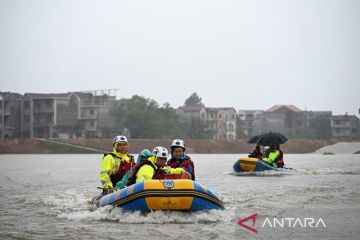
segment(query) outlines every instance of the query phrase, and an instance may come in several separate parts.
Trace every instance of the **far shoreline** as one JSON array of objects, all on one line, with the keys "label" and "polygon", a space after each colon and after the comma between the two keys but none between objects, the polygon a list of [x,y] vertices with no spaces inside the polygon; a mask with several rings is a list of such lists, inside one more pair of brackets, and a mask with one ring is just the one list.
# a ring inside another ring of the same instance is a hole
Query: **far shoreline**
[{"label": "far shoreline", "polygon": [[[0,154],[77,154],[102,153],[112,151],[112,139],[108,138],[100,139],[96,138],[91,139],[22,139],[0,140]],[[246,140],[239,139],[235,140],[192,139],[185,139],[187,153],[192,154],[242,154],[251,152],[255,145],[246,143]],[[289,139],[286,143],[281,145],[281,149],[286,153],[290,154],[323,153],[318,149],[338,143],[338,141],[330,140]],[[146,148],[151,149],[156,146],[170,147],[171,139],[130,139],[130,153],[137,153]],[[332,148],[326,147],[327,151],[331,153]],[[354,152],[360,153],[360,148],[358,150]]]}]

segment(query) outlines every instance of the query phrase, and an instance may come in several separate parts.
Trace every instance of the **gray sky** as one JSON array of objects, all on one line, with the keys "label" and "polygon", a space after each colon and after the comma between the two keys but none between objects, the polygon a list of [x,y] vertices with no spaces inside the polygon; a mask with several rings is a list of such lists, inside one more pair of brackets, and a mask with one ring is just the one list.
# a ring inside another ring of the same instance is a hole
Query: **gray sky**
[{"label": "gray sky", "polygon": [[331,110],[335,114],[358,114],[360,103],[360,0],[208,0],[146,0],[142,1],[100,0],[0,0],[0,91],[27,92],[61,92],[119,88],[118,97],[129,97],[135,94],[156,100],[160,105],[168,101],[174,108],[180,106],[193,92],[197,92],[207,107],[233,107],[237,109],[267,109],[276,104],[292,104],[304,110]]}]

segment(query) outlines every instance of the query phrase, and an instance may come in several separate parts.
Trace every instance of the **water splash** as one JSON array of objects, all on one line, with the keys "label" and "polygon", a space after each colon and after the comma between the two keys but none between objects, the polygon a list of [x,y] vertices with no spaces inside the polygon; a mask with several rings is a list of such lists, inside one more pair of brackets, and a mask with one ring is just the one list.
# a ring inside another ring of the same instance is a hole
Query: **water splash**
[{"label": "water splash", "polygon": [[145,213],[138,211],[126,211],[117,207],[107,206],[98,208],[94,210],[91,210],[87,202],[88,199],[84,195],[73,190],[66,190],[66,191],[52,195],[45,196],[40,199],[44,207],[43,210],[43,214],[49,215],[53,215],[60,218],[78,221],[117,221],[120,223],[129,223],[140,224],[145,223],[156,224],[169,223],[167,224],[178,223],[184,224],[203,223],[212,223],[228,221],[229,223],[232,219],[232,215],[230,210],[216,210],[192,212],[166,211],[153,211]]}]

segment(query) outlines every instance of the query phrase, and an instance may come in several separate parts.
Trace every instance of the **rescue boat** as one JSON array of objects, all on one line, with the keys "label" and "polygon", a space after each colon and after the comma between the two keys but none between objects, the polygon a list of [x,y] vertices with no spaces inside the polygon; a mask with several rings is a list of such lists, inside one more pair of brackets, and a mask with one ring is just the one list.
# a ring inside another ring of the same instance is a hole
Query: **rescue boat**
[{"label": "rescue boat", "polygon": [[270,165],[260,159],[248,157],[243,157],[238,160],[237,160],[233,166],[233,168],[236,173],[249,172],[263,172],[267,170],[272,170],[274,171],[288,173],[296,171],[295,169],[289,168],[283,167],[285,168],[277,168]]},{"label": "rescue boat", "polygon": [[166,210],[189,211],[193,211],[217,209],[224,209],[223,203],[219,196],[210,189],[195,181],[187,179],[160,179],[158,180],[146,180],[132,185],[110,194],[93,199],[92,203],[97,207],[111,205],[115,207],[120,207],[126,210],[135,211],[140,211],[144,212],[152,210]]}]

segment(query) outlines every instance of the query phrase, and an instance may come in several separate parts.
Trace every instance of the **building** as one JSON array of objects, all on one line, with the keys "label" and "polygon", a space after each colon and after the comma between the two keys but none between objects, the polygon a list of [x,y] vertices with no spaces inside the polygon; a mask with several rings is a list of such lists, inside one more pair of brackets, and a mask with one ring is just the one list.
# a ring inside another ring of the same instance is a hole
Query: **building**
[{"label": "building", "polygon": [[195,119],[199,119],[203,121],[207,125],[207,129],[210,133],[210,136],[214,139],[226,139],[231,140],[236,139],[236,110],[233,108],[207,108],[203,106],[199,105],[197,106],[186,106],[180,107],[175,111],[179,116],[180,121],[185,122],[189,122]]},{"label": "building", "polygon": [[21,129],[22,137],[29,138],[67,138],[72,137],[73,131],[73,126],[77,123],[78,102],[77,98],[71,93],[44,94],[40,93],[27,93],[22,97],[21,112]]},{"label": "building", "polygon": [[83,137],[108,137],[109,133],[114,131],[115,121],[114,117],[110,116],[110,109],[111,105],[116,99],[116,97],[103,92],[105,90],[98,90],[99,91],[76,92],[53,94],[26,93],[22,98],[21,111],[21,126],[22,136],[26,138],[62,138]]},{"label": "building", "polygon": [[272,131],[275,132],[279,132],[288,135],[290,132],[290,135],[304,130],[305,126],[305,121],[304,112],[298,108],[292,105],[275,105],[265,111],[259,110],[240,110],[238,113],[238,117],[240,122],[238,126],[240,130],[241,137],[249,138],[259,134]]},{"label": "building", "polygon": [[213,139],[221,139],[232,140],[236,139],[236,110],[233,108],[221,107],[223,108],[206,108],[206,119]]},{"label": "building", "polygon": [[6,92],[0,92],[0,138],[3,139],[21,137],[21,99],[22,95],[18,93]]},{"label": "building", "polygon": [[80,126],[80,135],[84,137],[109,137],[110,133],[115,132],[115,118],[110,115],[110,111],[111,105],[115,102],[116,98],[116,91],[110,90],[107,91],[103,90],[96,90],[98,91],[78,92],[74,92],[74,94],[77,98],[79,103],[78,118]]},{"label": "building", "polygon": [[[306,128],[306,119],[304,111],[300,109],[293,105],[274,105],[274,106],[265,111],[266,118],[274,121],[275,125],[271,124],[271,120],[269,123],[269,129],[266,131],[276,131],[280,132],[289,136],[301,136]],[[284,123],[280,124],[281,120]]]},{"label": "building", "polygon": [[354,115],[350,115],[344,114],[346,115],[340,115],[332,116],[331,120],[332,134],[333,139],[338,140],[359,140],[360,138],[360,123],[359,118]]},{"label": "building", "polygon": [[252,134],[251,136],[259,135],[260,134],[270,132],[270,131],[275,132],[279,132],[285,134],[286,131],[284,119],[280,118],[271,117],[273,118],[271,118],[264,114],[261,118],[254,119],[252,123],[253,131],[252,129]]},{"label": "building", "polygon": [[184,121],[188,121],[192,119],[196,119],[198,118],[206,120],[206,108],[203,106],[200,105],[196,106],[183,106],[176,109],[176,114],[180,116],[180,120]]},{"label": "building", "polygon": [[248,138],[250,137],[258,134],[258,128],[254,128],[254,121],[265,118],[264,117],[264,111],[262,110],[239,110],[238,115],[237,114],[239,123],[238,121],[237,127],[238,127],[237,131],[239,134],[238,138],[239,137]]},{"label": "building", "polygon": [[309,127],[311,121],[317,118],[322,118],[327,119],[330,123],[332,115],[332,111],[305,111],[304,114],[305,112],[306,124],[305,122],[306,127]]}]

